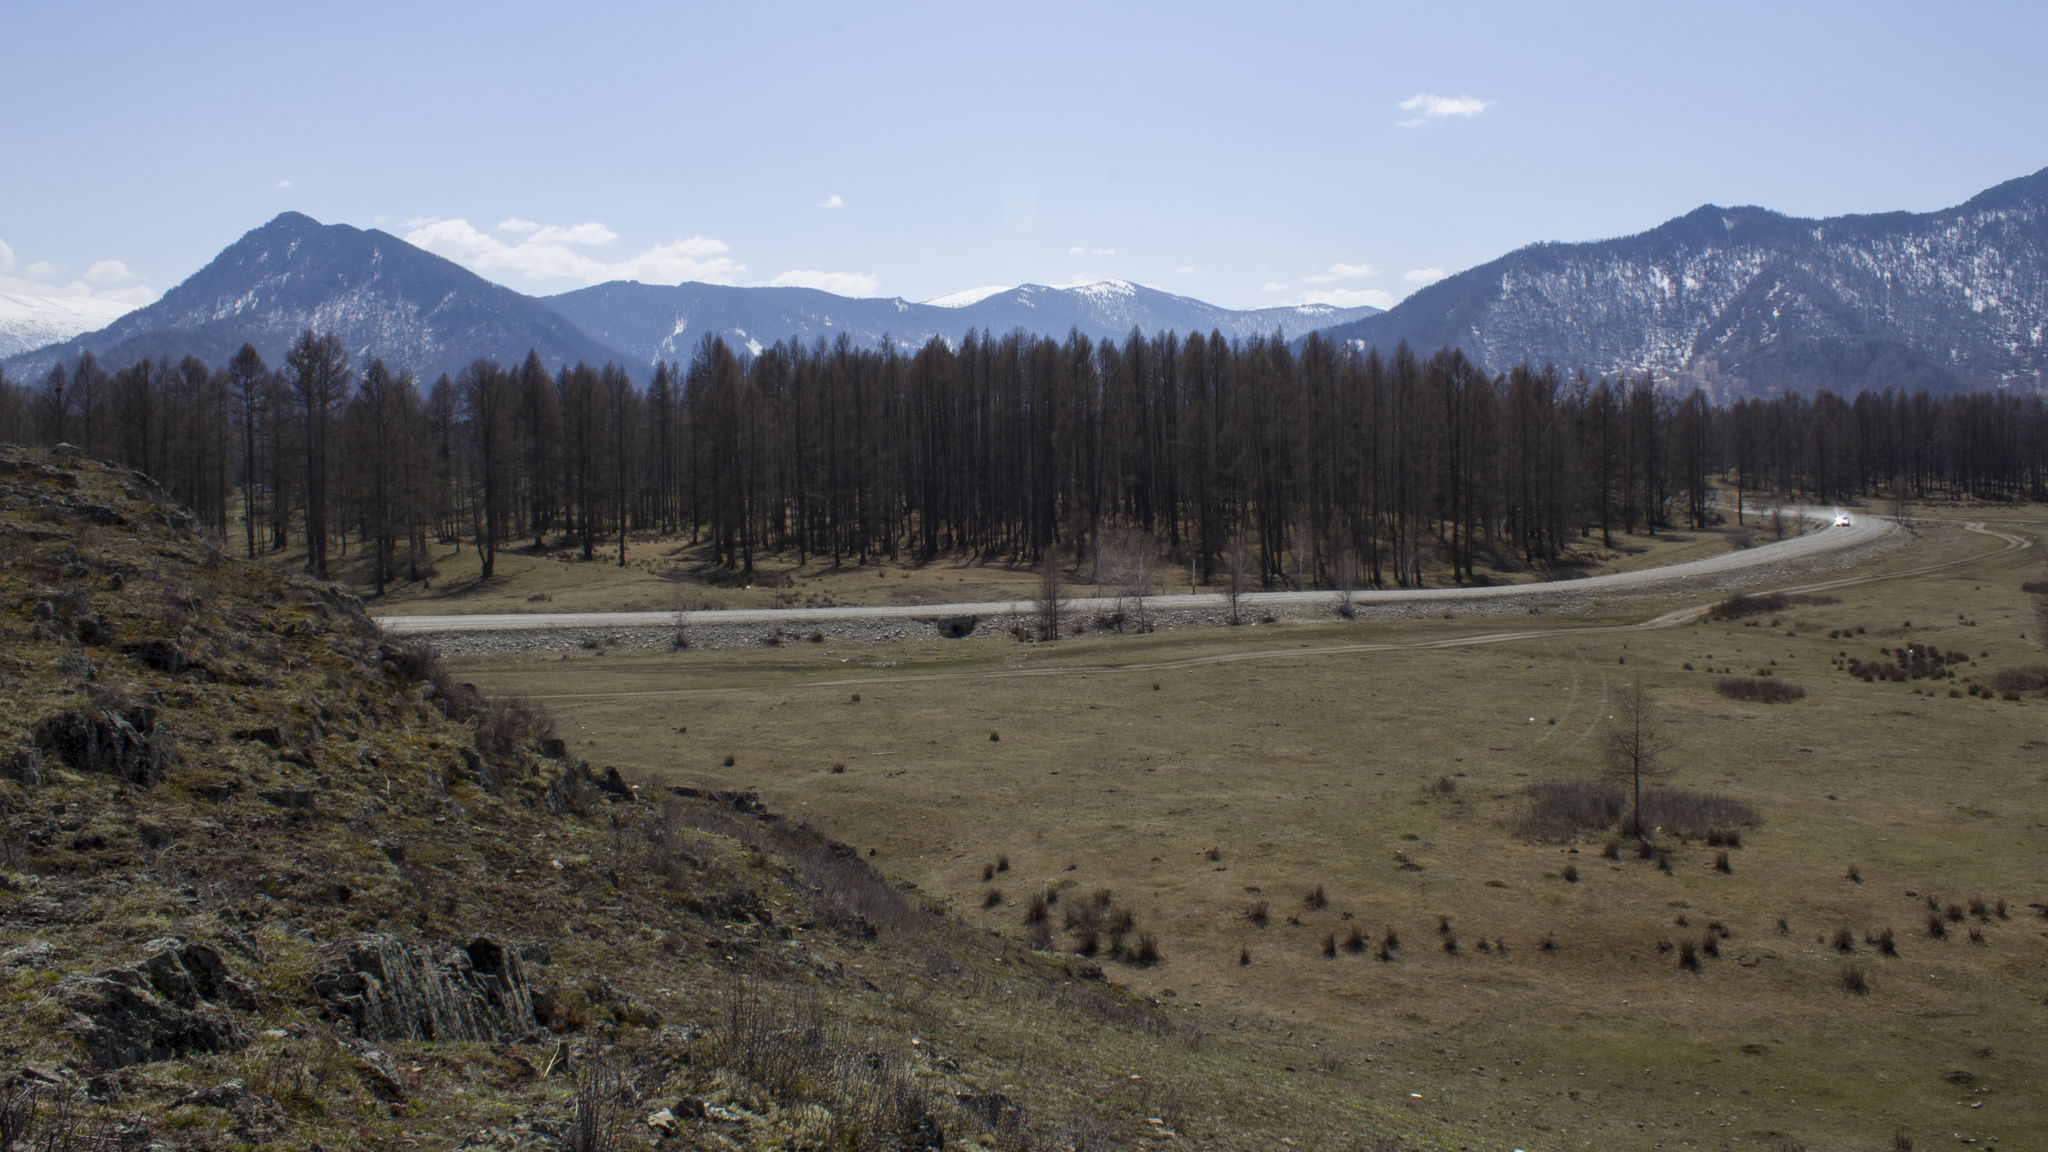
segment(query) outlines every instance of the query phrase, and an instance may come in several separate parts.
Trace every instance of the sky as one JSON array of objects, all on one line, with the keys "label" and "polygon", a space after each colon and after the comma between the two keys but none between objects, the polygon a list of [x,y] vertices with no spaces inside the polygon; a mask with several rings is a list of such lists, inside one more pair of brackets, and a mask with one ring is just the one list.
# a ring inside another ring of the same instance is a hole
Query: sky
[{"label": "sky", "polygon": [[0,1],[0,292],[148,302],[281,210],[393,233],[520,291],[543,295],[614,279],[796,285],[921,300],[986,286],[1121,278],[1235,308],[1310,302],[1388,306],[1430,281],[1536,241],[1596,239],[1638,232],[1704,204],[1755,204],[1800,216],[1941,208],[2048,165],[2048,4],[832,4],[40,4]]}]

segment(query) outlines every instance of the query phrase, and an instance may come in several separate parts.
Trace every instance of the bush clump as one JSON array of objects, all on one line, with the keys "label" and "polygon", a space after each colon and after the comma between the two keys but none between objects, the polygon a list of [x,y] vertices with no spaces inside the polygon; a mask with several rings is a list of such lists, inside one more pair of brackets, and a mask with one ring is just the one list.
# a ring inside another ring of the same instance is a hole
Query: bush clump
[{"label": "bush clump", "polygon": [[1718,693],[1727,698],[1756,703],[1782,703],[1803,699],[1807,693],[1803,686],[1782,681],[1775,678],[1731,676],[1719,679],[1715,686]]},{"label": "bush clump", "polygon": [[[1530,784],[1521,790],[1531,803],[1515,820],[1515,832],[1527,838],[1547,840],[1565,840],[1586,831],[1614,828],[1628,815],[1631,804],[1630,792],[1612,781],[1549,781]],[[1738,827],[1758,828],[1762,821],[1752,806],[1722,795],[1659,786],[1643,791],[1643,825],[1684,837],[1716,835],[1725,843],[1739,844]]]}]

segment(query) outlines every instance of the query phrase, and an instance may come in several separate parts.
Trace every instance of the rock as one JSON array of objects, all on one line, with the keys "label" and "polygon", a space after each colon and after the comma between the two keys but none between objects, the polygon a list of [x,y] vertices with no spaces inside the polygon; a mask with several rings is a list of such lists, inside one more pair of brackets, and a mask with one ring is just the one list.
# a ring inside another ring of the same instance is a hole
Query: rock
[{"label": "rock", "polygon": [[249,1090],[243,1080],[231,1079],[205,1089],[185,1095],[174,1102],[173,1107],[198,1106],[218,1108],[231,1114],[235,1120],[230,1130],[240,1139],[251,1144],[266,1143],[281,1134],[289,1124],[283,1109],[274,1098]]},{"label": "rock", "polygon": [[674,1134],[678,1125],[677,1119],[671,1110],[667,1108],[662,1108],[646,1117],[647,1128],[663,1137]]},{"label": "rock", "polygon": [[144,706],[122,710],[106,709],[78,710],[61,713],[45,721],[38,733],[38,743],[76,771],[110,773],[141,787],[154,786],[177,758],[176,741],[167,724],[160,721],[156,709]]},{"label": "rock", "polygon": [[329,1018],[347,1020],[360,1037],[384,1040],[500,1042],[527,1038],[539,1032],[530,988],[518,956],[487,937],[479,937],[465,947],[452,948],[438,955],[408,946],[394,936],[364,935],[334,956],[336,966],[313,977],[313,988]]},{"label": "rock", "polygon": [[138,966],[67,978],[56,987],[56,1001],[74,1015],[63,1027],[80,1041],[94,1066],[104,1070],[198,1053],[234,1052],[248,1046],[248,1035],[229,1009],[253,1010],[257,1003],[253,987],[229,974],[218,953],[206,944],[164,939],[148,944],[153,953]]},{"label": "rock", "polygon": [[959,639],[971,636],[977,627],[978,619],[973,616],[946,617],[937,621],[937,628],[940,636],[951,639]]},{"label": "rock", "polygon": [[0,971],[15,971],[23,969],[41,969],[49,967],[55,960],[55,948],[46,941],[37,940],[0,952]]},{"label": "rock", "polygon": [[230,737],[238,741],[255,741],[266,745],[274,749],[280,748],[284,740],[281,730],[274,725],[233,730]]},{"label": "rock", "polygon": [[44,782],[46,777],[41,755],[37,749],[29,748],[14,752],[7,757],[0,771],[7,778],[27,786],[37,786]]},{"label": "rock", "polygon": [[626,783],[616,767],[607,766],[604,770],[604,778],[594,781],[602,791],[627,802],[632,802],[636,797],[632,787]]},{"label": "rock", "polygon": [[137,660],[156,670],[175,675],[188,669],[191,665],[185,651],[176,642],[161,640],[149,640],[135,647],[133,654]]}]

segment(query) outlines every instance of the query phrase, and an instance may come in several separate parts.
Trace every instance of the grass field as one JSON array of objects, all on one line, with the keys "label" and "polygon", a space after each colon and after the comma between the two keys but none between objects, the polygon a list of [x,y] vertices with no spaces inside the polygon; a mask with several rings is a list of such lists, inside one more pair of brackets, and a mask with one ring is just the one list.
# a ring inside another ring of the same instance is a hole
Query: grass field
[{"label": "grass field", "polygon": [[[1935,519],[1868,574],[1960,561],[1937,572],[1856,584],[1774,615],[1650,630],[1640,620],[1530,621],[1524,638],[1462,646],[1457,638],[1501,631],[1501,621],[1293,625],[1019,645],[989,638],[858,649],[463,661],[462,675],[488,691],[542,697],[580,754],[653,783],[757,788],[771,807],[806,819],[993,930],[1024,938],[1030,897],[1052,888],[1052,944],[1075,948],[1063,917],[1101,887],[1159,941],[1163,964],[1114,968],[1120,979],[1208,1029],[1220,1057],[1320,1092],[1371,1097],[1471,1131],[1474,1147],[1889,1149],[1901,1124],[1924,1149],[1959,1136],[2029,1148],[2048,1127],[2042,1024],[2048,1009],[2048,701],[1960,694],[1998,671],[2046,663],[2025,581],[2040,578],[2042,553]],[[1525,784],[1594,777],[1616,692],[1639,676],[1663,728],[1670,785],[1735,797],[1760,814],[1735,848],[1654,832],[1669,872],[1624,845],[1616,860],[1599,855],[1612,831],[1556,842],[1518,834]],[[1965,653],[1953,680],[1865,681],[1835,666],[1909,643]],[[1722,669],[1804,686],[1803,700],[1745,703],[1716,692]],[[2048,517],[1979,512],[1993,530],[2037,542]],[[1928,900],[1961,913],[1930,937]],[[1199,1102],[1218,1113],[1257,1105],[1234,1095]],[[1680,967],[1711,931],[1717,953]],[[1891,928],[1897,956],[1870,942]],[[1854,964],[1867,990],[1844,986]]]},{"label": "grass field", "polygon": [[[751,578],[711,568],[707,546],[690,544],[686,538],[635,536],[628,541],[626,567],[617,565],[617,541],[586,563],[575,549],[514,548],[499,552],[492,579],[480,582],[480,562],[473,547],[436,546],[428,579],[399,582],[376,598],[359,563],[343,563],[338,570],[377,615],[422,615],[589,611],[648,611],[979,602],[1029,598],[1039,578],[1029,567],[946,558],[927,564],[881,561],[833,565],[830,558],[761,557]],[[1726,552],[1739,528],[1726,526],[1661,533],[1656,536],[1615,534],[1611,549],[1590,538],[1561,565],[1538,573],[1503,556],[1481,572],[1490,583],[1509,583],[1601,574],[1683,562]],[[1188,592],[1188,567],[1161,562],[1155,570],[1157,592]],[[1085,562],[1069,573],[1068,593],[1078,597],[1102,594]],[[1758,542],[1773,539],[1770,529],[1751,524]]]}]

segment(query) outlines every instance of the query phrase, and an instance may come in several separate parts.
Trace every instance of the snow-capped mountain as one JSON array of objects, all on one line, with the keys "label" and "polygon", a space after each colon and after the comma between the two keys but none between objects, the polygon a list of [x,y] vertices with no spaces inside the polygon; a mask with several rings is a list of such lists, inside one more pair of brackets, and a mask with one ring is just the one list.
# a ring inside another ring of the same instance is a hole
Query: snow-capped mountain
[{"label": "snow-capped mountain", "polygon": [[2042,387],[2048,358],[2048,169],[1986,190],[1957,208],[1802,220],[1755,207],[1726,209],[1709,205],[1639,235],[1589,243],[1532,245],[1418,291],[1387,313],[1327,329],[1326,335],[1389,349],[1403,339],[1420,353],[1454,345],[1494,370],[1527,361],[1595,374],[1652,370],[1675,387],[1702,384],[1716,397],[1892,386],[1939,391],[1986,386]]},{"label": "snow-capped mountain", "polygon": [[501,286],[381,231],[326,224],[289,211],[247,234],[157,301],[120,317],[105,327],[6,360],[8,375],[29,378],[89,348],[111,369],[148,357],[176,359],[191,353],[214,365],[224,364],[245,342],[253,344],[273,367],[280,365],[291,341],[307,328],[337,334],[357,364],[379,356],[396,369],[410,366],[426,383],[482,357],[515,364],[533,349],[551,364],[582,359],[596,364],[623,359],[537,300]]},{"label": "snow-capped mountain", "polygon": [[32,296],[0,293],[0,359],[68,339],[83,333],[103,328],[134,308],[130,305],[86,296]]},{"label": "snow-capped mountain", "polygon": [[641,367],[659,360],[683,360],[707,332],[754,351],[780,340],[835,340],[842,333],[858,344],[873,344],[883,339],[914,346],[936,336],[954,340],[977,328],[1001,334],[1017,329],[1060,338],[1075,329],[1092,338],[1122,340],[1135,327],[1146,333],[1220,331],[1228,338],[1284,331],[1288,336],[1374,314],[1378,309],[1305,305],[1242,311],[1228,309],[1119,280],[1062,288],[1035,285],[978,288],[918,303],[895,298],[851,298],[812,289],[732,287],[690,282],[669,287],[621,280],[548,297],[544,300],[599,341],[623,351]]}]

